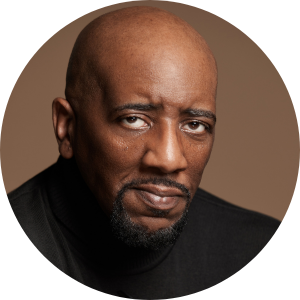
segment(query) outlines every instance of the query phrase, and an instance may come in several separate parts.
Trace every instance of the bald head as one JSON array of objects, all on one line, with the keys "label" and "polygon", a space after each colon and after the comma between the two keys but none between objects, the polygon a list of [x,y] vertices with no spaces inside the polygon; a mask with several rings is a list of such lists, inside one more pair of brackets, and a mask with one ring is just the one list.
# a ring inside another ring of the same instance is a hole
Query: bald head
[{"label": "bald head", "polygon": [[217,70],[215,60],[207,44],[200,34],[187,23],[178,17],[166,11],[151,7],[131,7],[112,12],[99,17],[86,26],[79,35],[73,49],[68,67],[66,85],[66,99],[76,107],[82,100],[89,101],[103,96],[105,86],[112,77],[116,80],[122,76],[126,76],[125,70],[133,69],[139,73],[144,73],[147,68],[151,77],[151,69],[159,66],[170,69],[170,76],[177,76],[173,67],[174,63],[181,65],[186,64],[186,68],[197,68],[196,72],[207,81],[210,90],[215,90],[217,82]]}]

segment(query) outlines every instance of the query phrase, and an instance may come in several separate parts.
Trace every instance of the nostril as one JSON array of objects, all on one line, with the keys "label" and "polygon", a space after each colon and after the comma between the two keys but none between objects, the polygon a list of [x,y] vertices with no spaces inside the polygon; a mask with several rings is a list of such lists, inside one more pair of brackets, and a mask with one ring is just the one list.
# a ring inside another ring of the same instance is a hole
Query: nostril
[{"label": "nostril", "polygon": [[175,156],[169,156],[169,157],[160,153],[153,151],[148,151],[144,156],[142,160],[142,165],[147,168],[155,168],[159,170],[163,173],[168,174],[185,170],[187,167],[187,162],[186,158],[182,155],[174,157]]}]

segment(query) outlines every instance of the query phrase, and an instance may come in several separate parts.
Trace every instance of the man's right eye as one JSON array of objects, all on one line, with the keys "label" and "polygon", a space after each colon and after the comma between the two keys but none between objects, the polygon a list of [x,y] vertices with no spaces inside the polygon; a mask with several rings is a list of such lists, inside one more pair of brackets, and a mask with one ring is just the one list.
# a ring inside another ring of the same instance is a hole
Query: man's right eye
[{"label": "man's right eye", "polygon": [[129,117],[127,117],[121,120],[121,121],[125,126],[136,129],[140,129],[148,127],[148,125],[145,121],[140,118],[133,116]]}]

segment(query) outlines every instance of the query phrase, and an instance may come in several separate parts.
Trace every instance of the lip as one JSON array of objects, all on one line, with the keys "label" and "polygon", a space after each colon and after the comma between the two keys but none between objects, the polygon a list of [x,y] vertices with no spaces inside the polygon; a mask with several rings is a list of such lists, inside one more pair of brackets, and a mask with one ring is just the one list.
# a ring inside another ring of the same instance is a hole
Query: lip
[{"label": "lip", "polygon": [[168,187],[156,185],[151,185],[147,184],[145,185],[141,185],[133,189],[140,195],[140,197],[144,202],[144,203],[151,207],[155,209],[164,210],[170,210],[174,208],[178,203],[180,199],[184,197],[184,195],[179,189],[172,187]]}]

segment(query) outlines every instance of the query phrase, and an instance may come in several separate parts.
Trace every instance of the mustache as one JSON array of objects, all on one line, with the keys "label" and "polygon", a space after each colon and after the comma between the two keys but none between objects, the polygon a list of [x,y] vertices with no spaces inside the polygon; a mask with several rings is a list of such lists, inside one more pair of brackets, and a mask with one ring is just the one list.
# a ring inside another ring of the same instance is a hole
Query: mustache
[{"label": "mustache", "polygon": [[135,179],[123,185],[123,186],[119,191],[117,197],[119,198],[123,198],[124,193],[129,189],[144,184],[162,185],[168,187],[174,187],[180,190],[185,196],[187,203],[190,203],[191,199],[190,200],[191,196],[189,189],[184,185],[168,178],[164,178],[152,177],[151,178],[147,178]]}]

